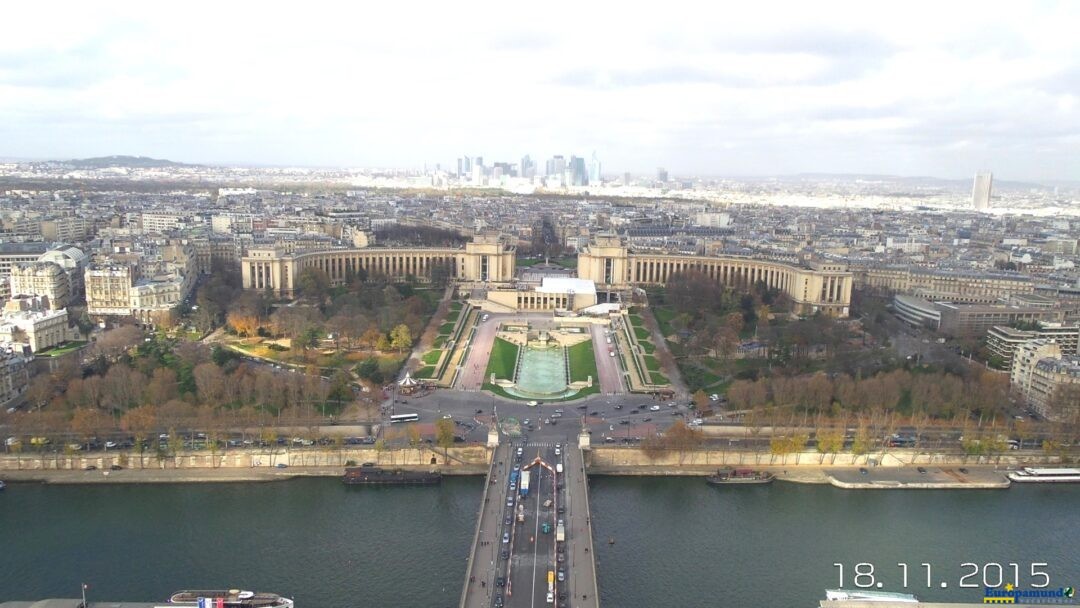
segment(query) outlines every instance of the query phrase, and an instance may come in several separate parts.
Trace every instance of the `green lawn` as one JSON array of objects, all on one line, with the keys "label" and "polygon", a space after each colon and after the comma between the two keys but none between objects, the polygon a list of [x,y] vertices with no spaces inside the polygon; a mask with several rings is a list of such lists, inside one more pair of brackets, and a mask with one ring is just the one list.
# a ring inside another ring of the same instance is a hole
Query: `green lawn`
[{"label": "green lawn", "polygon": [[704,367],[686,360],[679,360],[679,369],[683,379],[690,391],[693,392],[699,389],[712,389],[713,386],[720,382],[722,376],[711,371]]},{"label": "green lawn", "polygon": [[438,363],[439,359],[442,354],[442,350],[435,349],[424,354],[421,358],[423,362],[427,365],[434,365]]},{"label": "green lawn", "polygon": [[671,326],[671,322],[676,316],[673,310],[663,307],[652,307],[651,309],[653,314],[656,319],[662,334],[665,336],[669,336],[675,334],[674,330]]},{"label": "green lawn", "polygon": [[568,354],[570,373],[570,382],[585,381],[591,376],[595,385],[599,381],[592,340],[587,341],[574,345],[568,349]]},{"label": "green lawn", "polygon": [[50,349],[37,352],[34,356],[43,357],[54,357],[61,356],[79,349],[88,343],[84,341],[77,341],[75,342],[69,342]]},{"label": "green lawn", "polygon": [[463,305],[460,301],[452,301],[449,306],[450,311],[454,312],[458,312],[462,309]]},{"label": "green lawn", "polygon": [[659,385],[663,385],[670,384],[670,382],[665,376],[658,372],[652,372],[650,375],[652,384]]},{"label": "green lawn", "polygon": [[433,348],[442,348],[446,343],[448,336],[438,335],[433,342]]},{"label": "green lawn", "polygon": [[513,379],[519,348],[517,345],[500,338],[496,338],[492,348],[485,374],[485,379],[489,379],[494,372],[496,378],[509,380]]},{"label": "green lawn", "polygon": [[436,369],[433,365],[429,365],[418,369],[412,373],[413,378],[424,379],[429,379],[433,377],[435,373]]},{"label": "green lawn", "polygon": [[633,329],[636,337],[638,341],[648,340],[650,337],[650,333],[647,329],[643,327],[639,327],[635,326]]},{"label": "green lawn", "polygon": [[652,355],[656,350],[656,346],[652,342],[647,340],[643,340],[638,342],[644,352],[649,355]]},{"label": "green lawn", "polygon": [[646,365],[646,368],[651,372],[656,372],[660,370],[661,366],[658,360],[655,356],[649,355],[644,355],[643,359]]},{"label": "green lawn", "polygon": [[439,327],[438,334],[443,335],[450,335],[453,330],[455,324],[452,322],[446,322]]},{"label": "green lawn", "polygon": [[452,323],[457,321],[461,313],[457,311],[452,311],[447,314],[445,318],[446,322]]}]

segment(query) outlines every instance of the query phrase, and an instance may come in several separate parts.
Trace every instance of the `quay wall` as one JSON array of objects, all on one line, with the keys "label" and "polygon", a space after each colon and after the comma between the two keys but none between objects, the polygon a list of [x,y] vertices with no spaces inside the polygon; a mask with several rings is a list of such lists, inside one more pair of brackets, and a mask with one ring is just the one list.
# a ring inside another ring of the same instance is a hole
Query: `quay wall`
[{"label": "quay wall", "polygon": [[862,466],[899,467],[920,465],[943,466],[988,465],[1017,466],[1035,464],[1059,464],[1061,457],[1047,455],[1041,450],[1022,450],[988,456],[979,456],[956,453],[933,453],[909,449],[893,449],[861,455],[845,453],[823,455],[812,451],[783,455],[774,455],[764,451],[726,450],[670,450],[651,454],[639,448],[596,446],[586,452],[586,465],[590,473],[621,475],[703,475],[723,466],[742,467],[827,467]]},{"label": "quay wall", "polygon": [[286,467],[343,468],[351,461],[356,464],[371,462],[383,467],[397,467],[439,470],[451,474],[482,474],[487,471],[491,450],[484,446],[451,447],[446,449],[425,447],[377,450],[373,448],[276,450],[264,449],[235,449],[214,453],[210,451],[186,451],[175,455],[161,456],[151,452],[144,452],[141,456],[135,452],[121,451],[67,454],[59,453],[25,453],[0,455],[0,473],[7,471],[49,471],[82,470],[91,465],[105,471],[115,464],[130,469],[270,469],[282,464]]}]

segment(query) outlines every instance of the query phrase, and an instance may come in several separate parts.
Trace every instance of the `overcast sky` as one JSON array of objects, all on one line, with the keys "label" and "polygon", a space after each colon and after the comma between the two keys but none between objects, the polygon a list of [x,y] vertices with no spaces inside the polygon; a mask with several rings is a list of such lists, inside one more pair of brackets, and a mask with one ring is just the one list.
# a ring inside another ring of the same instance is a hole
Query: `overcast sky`
[{"label": "overcast sky", "polygon": [[962,2],[843,3],[595,2],[345,2],[233,3],[7,2],[0,44],[0,157],[67,158],[115,154],[145,155],[183,161],[317,166],[414,167],[482,154],[486,162],[597,152],[606,173],[653,172],[660,165],[677,175],[763,175],[805,172],[842,172],[968,177],[981,167],[993,170],[997,179],[1080,179],[1080,3]]}]

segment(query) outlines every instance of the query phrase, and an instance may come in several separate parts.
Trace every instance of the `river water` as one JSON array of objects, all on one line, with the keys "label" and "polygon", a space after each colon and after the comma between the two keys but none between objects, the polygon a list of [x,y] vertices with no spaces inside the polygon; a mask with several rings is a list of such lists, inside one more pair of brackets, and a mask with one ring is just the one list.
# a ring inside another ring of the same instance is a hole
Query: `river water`
[{"label": "river water", "polygon": [[[0,496],[0,600],[78,597],[80,582],[91,583],[90,599],[141,601],[160,600],[179,588],[244,588],[274,591],[296,598],[299,608],[457,606],[483,484],[480,478],[447,478],[440,487],[350,488],[333,479],[303,479],[276,483],[115,486],[50,486],[16,483]],[[993,578],[991,562],[1020,564],[1022,586],[1030,585],[1030,563],[1044,561],[1053,587],[1080,583],[1080,487],[1016,487],[1003,491],[857,491],[782,483],[752,487],[710,487],[698,478],[639,478],[593,477],[590,484],[602,602],[605,607],[763,606],[814,607],[825,589],[839,586],[837,562],[844,563],[847,588],[857,562],[873,563],[885,590],[902,591],[899,561],[909,564],[908,591],[928,600],[981,602],[980,589],[958,589],[962,562],[975,562]],[[933,588],[927,589],[923,562],[931,564]]]}]

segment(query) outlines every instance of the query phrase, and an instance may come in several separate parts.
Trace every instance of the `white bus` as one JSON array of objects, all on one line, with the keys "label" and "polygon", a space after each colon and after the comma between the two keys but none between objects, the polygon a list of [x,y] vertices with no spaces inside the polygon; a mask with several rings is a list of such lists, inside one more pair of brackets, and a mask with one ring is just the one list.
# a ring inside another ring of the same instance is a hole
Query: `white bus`
[{"label": "white bus", "polygon": [[409,414],[398,414],[390,416],[390,420],[391,424],[395,423],[410,422],[415,422],[419,420],[419,415],[415,413],[411,413]]}]

